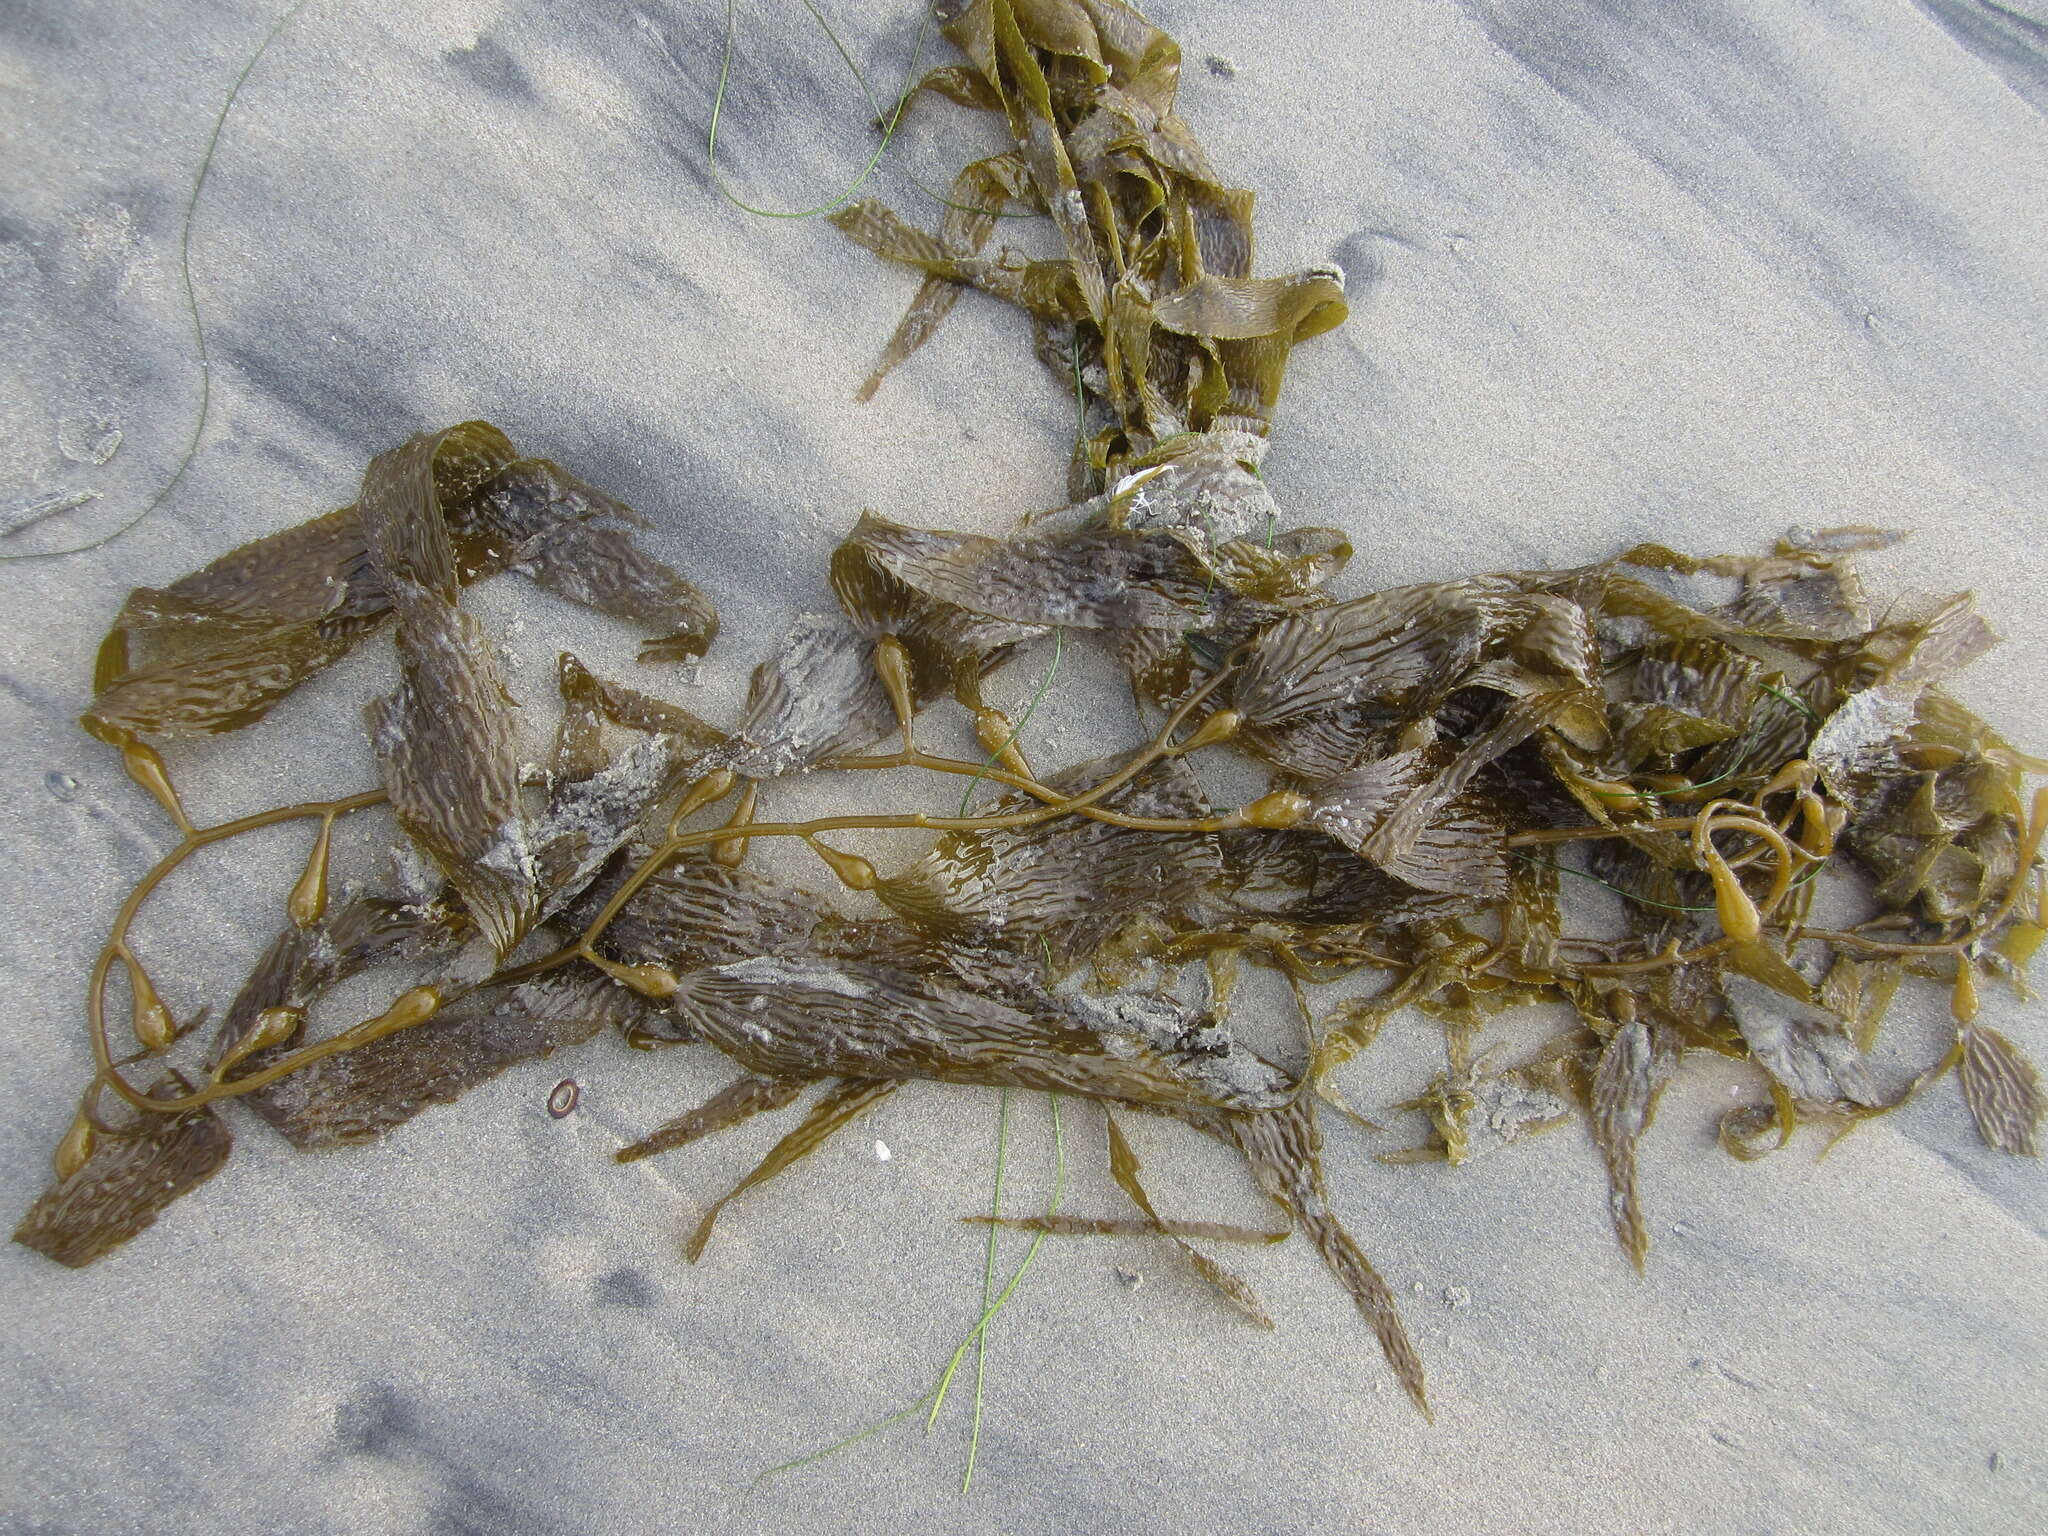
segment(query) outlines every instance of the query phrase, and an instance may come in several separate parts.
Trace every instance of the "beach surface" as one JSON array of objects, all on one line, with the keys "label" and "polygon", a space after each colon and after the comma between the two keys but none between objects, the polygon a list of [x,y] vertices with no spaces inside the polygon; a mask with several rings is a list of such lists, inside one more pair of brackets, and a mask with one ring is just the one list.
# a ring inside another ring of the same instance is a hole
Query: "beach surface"
[{"label": "beach surface", "polygon": [[[1578,1125],[1458,1168],[1378,1162],[1421,1138],[1416,1118],[1388,1109],[1383,1136],[1326,1117],[1331,1201],[1401,1300],[1429,1372],[1435,1424],[1423,1422],[1306,1242],[1227,1251],[1280,1326],[1245,1328],[1156,1239],[1048,1239],[991,1332],[974,1487],[963,1496],[973,1362],[929,1435],[920,1415],[750,1490],[760,1473],[869,1427],[922,1395],[978,1315],[999,1116],[994,1092],[914,1083],[727,1215],[698,1265],[679,1240],[785,1127],[771,1119],[626,1168],[610,1155],[733,1075],[708,1047],[639,1054],[608,1035],[495,1080],[368,1147],[306,1157],[239,1112],[233,1160],[135,1242],[77,1273],[10,1243],[0,1254],[0,1531],[45,1533],[1290,1532],[2031,1532],[2048,1526],[2048,1176],[1982,1145],[1952,1082],[1823,1151],[1818,1132],[1750,1165],[1714,1145],[1720,1114],[1764,1095],[1751,1070],[1691,1061],[1642,1147],[1653,1250],[1639,1279],[1611,1238],[1600,1156]],[[998,533],[1062,500],[1075,403],[1032,357],[1024,319],[975,294],[868,405],[852,400],[915,286],[816,219],[757,217],[722,197],[706,158],[722,6],[310,0],[240,87],[189,228],[189,272],[211,368],[197,352],[181,257],[194,178],[230,88],[280,13],[245,0],[0,0],[0,513],[80,500],[0,542],[0,553],[66,547],[126,523],[177,471],[209,382],[205,433],[179,485],[140,526],[99,550],[0,565],[0,1055],[0,1207],[28,1208],[89,1071],[81,988],[121,896],[174,841],[158,809],[74,723],[121,598],[352,499],[367,461],[415,433],[482,416],[645,513],[651,546],[717,600],[724,631],[700,669],[634,666],[635,635],[507,576],[472,593],[542,743],[558,653],[728,720],[752,666],[798,614],[831,608],[826,558],[864,507],[903,523]],[[1911,528],[1861,567],[1879,610],[1972,588],[2006,642],[1955,690],[2022,747],[2048,743],[2048,9],[2038,0],[1602,3],[1591,0],[1159,0],[1147,13],[1184,48],[1181,112],[1227,177],[1258,192],[1259,272],[1341,265],[1352,317],[1295,352],[1264,473],[1286,516],[1354,538],[1338,595],[1486,571],[1594,562],[1648,538],[1702,554],[1764,551],[1790,525]],[[743,0],[717,168],[737,195],[785,211],[833,200],[875,146],[858,87],[802,8]],[[396,677],[381,639],[309,684],[257,728],[166,753],[202,820],[373,785],[360,707]],[[194,863],[151,905],[136,942],[174,1011],[221,1010],[275,928],[305,843],[287,828]],[[1025,741],[1041,767],[1120,751],[1141,739],[1108,659],[1075,644]],[[1128,1127],[1166,1215],[1261,1224],[1268,1216],[1240,1165],[1179,1126]],[[1000,145],[987,122],[926,102],[867,188],[926,226],[955,167]],[[1367,1115],[1410,1097],[1442,1068],[1440,1030],[1404,1016],[1340,1080]],[[884,100],[918,46],[909,3],[828,10]],[[1041,1210],[1056,1176],[1047,1101],[1013,1096],[1003,1209]],[[1092,1106],[1061,1106],[1066,1210],[1122,1215]],[[1946,998],[1908,988],[1875,1059],[1895,1085],[1943,1049]],[[913,781],[776,787],[787,809],[944,801],[946,791]],[[1985,1016],[2040,1061],[2048,1013],[1998,987]],[[994,700],[1019,715],[1050,659],[1043,647],[998,676]],[[361,817],[336,855],[372,879],[390,827]],[[1558,1027],[1538,1013],[1503,1017],[1494,1042],[1509,1060]],[[779,850],[766,864],[821,888],[817,868]],[[574,1114],[545,1109],[564,1076],[581,1084]]]}]

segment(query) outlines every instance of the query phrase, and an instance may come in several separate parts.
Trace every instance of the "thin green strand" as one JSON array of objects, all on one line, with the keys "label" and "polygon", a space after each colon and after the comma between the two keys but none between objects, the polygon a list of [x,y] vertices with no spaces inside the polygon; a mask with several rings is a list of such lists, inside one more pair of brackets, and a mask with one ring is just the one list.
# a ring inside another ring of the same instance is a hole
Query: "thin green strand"
[{"label": "thin green strand", "polygon": [[[990,1211],[991,1220],[983,1268],[981,1302],[982,1313],[987,1314],[993,1298],[998,1250],[998,1238],[1002,1191],[1008,1151],[1011,1090],[1007,1085],[1000,1090],[997,1146]],[[985,1397],[988,1334],[985,1329],[976,1343],[975,1388],[969,1449],[962,1487],[963,1494],[970,1489],[977,1455]]]},{"label": "thin green strand", "polygon": [[1045,698],[1060,666],[1064,647],[1064,628],[1055,628],[1055,653],[1026,710],[999,748],[988,756],[967,785],[957,813],[961,818],[967,816],[972,795],[991,767],[1016,743]]},{"label": "thin green strand", "polygon": [[[981,1316],[956,1348],[934,1387],[909,1404],[869,1426],[815,1452],[766,1469],[751,1482],[742,1497],[742,1504],[763,1484],[782,1473],[816,1463],[875,1436],[933,1404],[934,1418],[965,1355],[1009,1302],[1033,1264],[1046,1234],[1043,1230],[1035,1233],[1017,1269],[985,1308]],[[1045,1212],[1048,1223],[1059,1213],[1064,1197],[1066,1166],[1059,1093],[1048,1093],[1055,1155],[1054,1185]]]},{"label": "thin green strand", "polygon": [[1821,718],[1804,700],[1763,682],[1758,682],[1754,685],[1764,693],[1768,694],[1804,715],[1811,721],[1817,725],[1822,723]]},{"label": "thin green strand", "polygon": [[199,406],[189,438],[174,473],[138,513],[115,529],[98,538],[62,549],[0,553],[0,561],[49,560],[104,547],[119,539],[153,514],[176,491],[194,460],[210,416],[210,357],[191,273],[191,240],[197,205],[208,178],[225,124],[245,83],[281,33],[310,0],[296,0],[270,27],[263,41],[239,71],[212,126],[185,207],[179,257],[180,280],[201,370]]},{"label": "thin green strand", "polygon": [[[718,168],[716,155],[719,126],[727,93],[737,31],[736,0],[727,0],[725,32],[720,69],[707,131],[707,167],[712,180],[726,200],[746,212],[765,218],[802,219],[827,214],[849,203],[878,168],[889,147],[915,90],[930,23],[929,11],[920,23],[903,89],[892,112],[887,115],[882,138],[850,185],[838,197],[812,207],[794,210],[775,210],[754,205],[737,196]],[[865,78],[835,30],[811,0],[801,0],[856,79],[878,122],[884,116]]]},{"label": "thin green strand", "polygon": [[[971,1343],[980,1338],[1008,1302],[1032,1266],[1046,1232],[1036,1232],[1016,1270],[951,1357],[931,1395],[935,1400],[926,1424],[928,1430],[934,1422]],[[1063,1199],[1066,1172],[1063,1136],[1059,1113],[1059,1094],[1049,1093],[1055,1149],[1055,1183],[1047,1208],[1047,1221],[1057,1214]]]},{"label": "thin green strand", "polygon": [[[1575,869],[1557,862],[1509,850],[1517,859],[1597,884],[1623,898],[1643,905],[1674,912],[1695,913],[1715,912],[1719,909],[1713,905],[1686,905],[1667,903],[1626,890],[1588,872]],[[1786,893],[1800,889],[1816,878],[1825,866],[1824,861],[1816,864],[1789,884]]]}]

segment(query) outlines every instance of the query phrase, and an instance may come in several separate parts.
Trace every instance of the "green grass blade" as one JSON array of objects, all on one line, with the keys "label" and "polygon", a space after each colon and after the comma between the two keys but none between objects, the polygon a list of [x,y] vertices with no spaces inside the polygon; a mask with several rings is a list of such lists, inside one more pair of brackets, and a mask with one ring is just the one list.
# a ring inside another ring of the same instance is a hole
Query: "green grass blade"
[{"label": "green grass blade", "polygon": [[1064,628],[1055,628],[1055,653],[1024,713],[997,751],[989,754],[964,791],[957,813],[961,817],[967,816],[974,791],[1002,755],[1014,746],[1044,700],[1060,666],[1064,647]]},{"label": "green grass blade", "polygon": [[[805,219],[829,213],[851,201],[877,169],[888,150],[914,91],[929,29],[929,11],[920,24],[903,88],[892,111],[888,113],[880,142],[866,160],[857,176],[837,197],[809,208],[782,211],[753,205],[734,192],[716,165],[719,127],[728,90],[737,29],[736,0],[727,0],[725,33],[719,73],[707,131],[706,151],[708,172],[723,197],[733,205],[756,216],[781,219]],[[853,75],[877,122],[884,119],[883,109],[837,33],[812,0],[802,2]]]},{"label": "green grass blade", "polygon": [[[1033,1264],[1046,1234],[1042,1231],[1035,1234],[1016,1270],[983,1309],[981,1316],[953,1352],[934,1387],[909,1404],[869,1426],[819,1450],[768,1468],[751,1481],[742,1497],[742,1503],[771,1478],[788,1471],[807,1466],[863,1442],[920,1411],[935,1400],[934,1416],[967,1354],[1009,1302]],[[1063,1202],[1066,1179],[1066,1159],[1058,1093],[1049,1094],[1055,1157],[1054,1182],[1045,1213],[1048,1220],[1057,1215]],[[968,1483],[971,1479],[977,1442],[970,1442]]]},{"label": "green grass blade", "polygon": [[[1009,1139],[1010,1089],[1004,1086],[999,1097],[998,1139],[991,1203],[991,1229],[986,1247],[982,1281],[981,1308],[986,1315],[993,1298],[998,1248],[996,1222],[999,1218]],[[962,1486],[963,1494],[971,1487],[984,1406],[987,1364],[988,1331],[984,1329],[976,1343],[975,1388],[968,1458]]]},{"label": "green grass blade", "polygon": [[89,541],[61,549],[0,554],[0,561],[51,559],[104,547],[125,535],[156,511],[176,490],[194,460],[210,416],[210,357],[191,273],[191,241],[197,206],[208,178],[225,124],[243,86],[279,36],[310,0],[297,0],[275,21],[261,43],[239,71],[212,126],[185,207],[179,257],[180,279],[200,367],[200,399],[192,430],[181,457],[170,478],[138,513],[109,533]]}]

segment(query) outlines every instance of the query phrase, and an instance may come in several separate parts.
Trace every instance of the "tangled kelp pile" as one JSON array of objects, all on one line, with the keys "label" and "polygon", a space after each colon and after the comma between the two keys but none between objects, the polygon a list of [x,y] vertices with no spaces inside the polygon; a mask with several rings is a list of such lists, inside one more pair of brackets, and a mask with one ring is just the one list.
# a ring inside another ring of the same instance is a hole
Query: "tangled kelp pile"
[{"label": "tangled kelp pile", "polygon": [[[88,725],[159,798],[182,840],[124,902],[87,992],[95,1075],[19,1239],[68,1264],[98,1258],[224,1164],[232,1143],[219,1103],[238,1098],[302,1149],[364,1141],[520,1061],[618,1030],[631,1045],[711,1044],[744,1069],[733,1085],[619,1154],[643,1158],[824,1091],[736,1193],[775,1175],[904,1080],[921,1078],[1082,1094],[1105,1105],[1110,1169],[1136,1216],[1025,1221],[1041,1230],[1154,1233],[1254,1322],[1267,1319],[1252,1289],[1193,1244],[1258,1234],[1158,1217],[1115,1112],[1166,1114],[1227,1143],[1352,1294],[1418,1404],[1424,1380],[1390,1294],[1324,1198],[1317,1112],[1343,1103],[1336,1072],[1407,1006],[1443,1023],[1446,1069],[1418,1103],[1435,1129],[1415,1155],[1459,1162],[1583,1112],[1607,1165],[1616,1235],[1638,1266],[1647,1250],[1636,1157],[1659,1094],[1694,1051],[1754,1062],[1763,1097],[1723,1123],[1730,1150],[1757,1156],[1808,1122],[1847,1130],[1954,1068],[1987,1142],[2031,1154],[2041,1105],[2032,1069],[1978,1014],[1979,978],[2013,984],[2044,931],[2038,858],[2048,807],[2022,780],[2038,770],[1942,689],[1993,637],[1964,597],[1912,619],[1871,620],[1847,557],[1885,539],[1868,529],[1792,534],[1769,556],[1698,560],[1649,544],[1576,570],[1503,573],[1337,600],[1327,589],[1350,553],[1340,531],[1287,527],[1258,471],[1290,347],[1344,318],[1337,276],[1253,277],[1249,194],[1222,184],[1173,108],[1178,50],[1132,10],[1105,0],[978,0],[946,23],[968,63],[926,77],[928,90],[1005,117],[1015,148],[963,170],[936,236],[863,202],[836,216],[848,234],[924,277],[867,393],[929,337],[964,286],[984,289],[1031,314],[1041,357],[1082,405],[1068,504],[1001,540],[862,519],[831,560],[841,615],[802,620],[757,670],[744,714],[727,729],[561,657],[561,720],[544,783],[524,783],[493,647],[461,603],[463,583],[508,569],[648,629],[652,662],[700,657],[717,634],[710,603],[633,541],[631,511],[479,422],[416,438],[373,462],[356,503],[130,599],[103,649]],[[396,635],[403,686],[368,710],[383,790],[194,827],[152,741],[242,728],[387,621]],[[145,898],[196,850],[290,819],[315,824],[313,851],[273,944],[216,1026],[174,1016],[148,977],[132,923]],[[1096,630],[1159,725],[1136,754],[1040,773],[981,685],[1004,662]],[[960,808],[776,822],[764,813],[799,775],[917,767],[967,784]],[[1952,989],[1956,1044],[1915,1078],[1887,1083],[1867,1060],[1895,986],[1915,974]],[[1283,975],[1302,1005],[1300,1063],[1282,1067],[1238,1041],[1231,1008],[1246,965]],[[328,891],[334,820],[388,803],[406,852],[387,889]],[[859,917],[747,866],[756,837],[803,838],[837,882],[878,898],[888,917]],[[389,1009],[341,1033],[308,1040],[307,1011],[343,981],[385,963],[413,968]],[[1495,1013],[1562,1001],[1578,1022],[1524,1063],[1499,1065],[1479,1049]],[[1066,254],[1042,261],[982,252],[1012,204],[1048,217]],[[893,875],[827,840],[850,828],[938,834]],[[1211,805],[1195,766],[1227,753],[1266,776],[1240,808]],[[968,715],[986,758],[939,755],[928,709]],[[1564,895],[1566,875],[1620,893],[1622,916],[1595,927]],[[114,972],[129,986],[137,1051],[115,1045],[105,1014]],[[1820,927],[1814,904],[1832,872],[1862,918]],[[1378,973],[1374,995],[1319,1008],[1312,988]],[[701,1253],[723,1199],[687,1242]],[[975,783],[1004,792],[971,814]]]}]

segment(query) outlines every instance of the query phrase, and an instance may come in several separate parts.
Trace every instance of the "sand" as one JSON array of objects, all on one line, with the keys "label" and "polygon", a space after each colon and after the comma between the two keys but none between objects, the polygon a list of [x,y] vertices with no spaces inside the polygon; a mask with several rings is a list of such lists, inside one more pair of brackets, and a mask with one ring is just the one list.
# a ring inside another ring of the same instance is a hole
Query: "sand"
[{"label": "sand", "polygon": [[[913,1085],[795,1172],[734,1206],[701,1265],[683,1263],[677,1239],[777,1133],[768,1123],[625,1169],[608,1154],[730,1075],[708,1050],[642,1056],[607,1041],[521,1068],[367,1149],[302,1158],[245,1116],[228,1170],[116,1256],[76,1274],[10,1244],[0,1256],[0,1528],[22,1532],[1761,1532],[2038,1530],[2048,1518],[2048,1192],[2039,1167],[1981,1147],[1951,1085],[1818,1157],[1814,1139],[1751,1166],[1716,1151],[1712,1125],[1755,1079],[1695,1064],[1644,1146],[1655,1250],[1638,1281],[1608,1235],[1599,1159],[1576,1127],[1457,1170],[1374,1162],[1413,1135],[1330,1128],[1332,1199],[1400,1296],[1431,1373],[1435,1426],[1414,1413],[1341,1293],[1301,1242],[1232,1255],[1281,1325],[1267,1336],[1228,1317],[1153,1241],[1051,1241],[994,1332],[977,1478],[964,1498],[965,1403],[741,1496],[763,1468],[830,1443],[918,1397],[973,1318],[996,1124],[992,1093]],[[1259,193],[1262,272],[1341,262],[1353,318],[1296,354],[1266,474],[1291,517],[1349,529],[1360,551],[1338,590],[1599,558],[1648,535],[1703,552],[1761,549],[1786,526],[1862,522],[1916,530],[1866,569],[1874,591],[1916,601],[1971,585],[2010,644],[1958,691],[2037,750],[2046,706],[2048,255],[2048,12],[2036,0],[1614,6],[1559,0],[1163,0],[1150,11],[1187,52],[1182,109],[1221,168]],[[79,989],[115,904],[168,842],[157,811],[76,728],[97,641],[125,593],[349,499],[367,459],[416,431],[482,415],[646,511],[656,547],[719,601],[726,631],[697,679],[643,677],[717,718],[788,621],[827,604],[825,556],[858,512],[988,532],[1060,499],[1072,404],[1030,359],[1022,320],[974,297],[869,406],[850,399],[912,288],[816,220],[760,220],[725,203],[707,178],[703,131],[718,68],[719,7],[311,1],[242,89],[191,231],[191,271],[212,358],[209,424],[184,482],[147,523],[102,551],[0,567],[0,1044],[13,1110],[0,1123],[0,1205],[26,1208],[86,1072]],[[166,482],[191,432],[202,379],[179,277],[184,204],[221,99],[277,14],[268,5],[0,0],[0,512],[97,492],[0,548],[51,547],[118,526]],[[748,1],[720,165],[749,199],[795,208],[833,196],[868,150],[859,98],[801,10]],[[358,706],[392,674],[374,645],[249,732],[171,754],[205,817],[371,783]],[[196,865],[156,910],[141,943],[174,1008],[221,1007],[273,922],[301,850],[284,834],[243,861]],[[627,673],[632,637],[508,579],[477,593],[539,722],[558,648]],[[1263,1220],[1240,1168],[1170,1125],[1131,1130],[1172,1215]],[[1041,762],[1091,757],[1132,739],[1106,666],[1076,646],[1032,742]],[[978,133],[942,107],[914,120],[876,189],[916,219]],[[1435,1070],[1435,1030],[1408,1020],[1343,1077],[1354,1103],[1392,1104]],[[918,23],[903,5],[840,7],[854,57],[895,79]],[[1018,1097],[1006,1205],[1033,1209],[1052,1177],[1045,1102]],[[1094,1111],[1066,1107],[1069,1208],[1116,1212]],[[1895,1081],[1939,1048],[1941,998],[1905,1002],[1878,1065]],[[2048,1057],[2048,1015],[1996,994],[1997,1027]],[[569,1073],[583,1105],[557,1122],[544,1101]],[[1005,702],[1029,696],[1042,656],[1000,680]],[[1550,1024],[1507,1021],[1510,1054]]]}]

